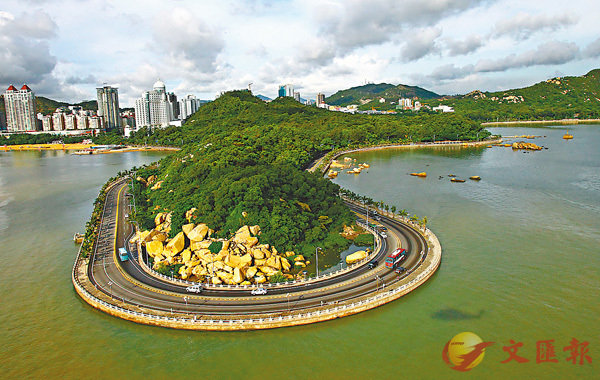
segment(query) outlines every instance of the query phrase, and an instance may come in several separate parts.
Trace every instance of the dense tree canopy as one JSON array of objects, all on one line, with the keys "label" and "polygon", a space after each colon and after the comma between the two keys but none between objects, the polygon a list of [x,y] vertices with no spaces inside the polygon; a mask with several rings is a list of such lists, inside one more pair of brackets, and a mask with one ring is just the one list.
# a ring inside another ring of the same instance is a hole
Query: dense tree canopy
[{"label": "dense tree canopy", "polygon": [[[160,211],[173,211],[171,235],[179,231],[178,227],[186,222],[184,216],[186,211],[196,207],[195,221],[207,223],[220,236],[226,236],[245,224],[259,224],[263,230],[261,241],[289,250],[312,252],[316,245],[326,246],[338,242],[334,237],[344,224],[350,224],[354,218],[338,196],[339,187],[331,182],[304,170],[313,161],[332,149],[346,147],[412,140],[416,141],[447,138],[473,139],[479,131],[480,138],[486,136],[478,124],[456,115],[427,115],[409,118],[342,114],[305,106],[290,99],[282,98],[267,104],[244,90],[225,94],[213,102],[203,106],[183,127],[140,131],[127,142],[181,146],[183,150],[161,160],[157,166],[139,170],[138,175],[144,178],[156,175],[156,181],[163,181],[159,189],[136,185],[139,210],[136,216],[141,223],[151,224],[154,214]],[[105,138],[118,138],[108,134]]]}]

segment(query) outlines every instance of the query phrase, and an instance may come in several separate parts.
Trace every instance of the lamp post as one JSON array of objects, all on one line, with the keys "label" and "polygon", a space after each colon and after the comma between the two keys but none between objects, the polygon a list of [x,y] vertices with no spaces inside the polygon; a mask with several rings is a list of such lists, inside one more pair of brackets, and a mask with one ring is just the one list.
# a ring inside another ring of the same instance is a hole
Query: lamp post
[{"label": "lamp post", "polygon": [[316,276],[318,279],[319,273],[318,256],[318,251],[323,249],[319,247],[316,247],[315,260],[316,258]]},{"label": "lamp post", "polygon": [[288,306],[288,312],[291,312],[289,297],[290,297],[290,293],[287,293],[286,295]]}]

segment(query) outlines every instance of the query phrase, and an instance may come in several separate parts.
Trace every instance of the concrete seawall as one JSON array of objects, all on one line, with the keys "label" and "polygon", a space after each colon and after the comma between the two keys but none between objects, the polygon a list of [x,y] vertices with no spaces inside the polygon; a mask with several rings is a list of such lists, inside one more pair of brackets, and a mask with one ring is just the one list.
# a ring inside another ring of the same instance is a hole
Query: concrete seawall
[{"label": "concrete seawall", "polygon": [[419,266],[411,273],[401,280],[374,294],[363,296],[352,302],[347,301],[334,305],[328,305],[306,309],[299,313],[295,311],[271,314],[204,316],[200,318],[194,315],[182,314],[175,316],[171,313],[158,311],[141,306],[132,305],[119,299],[115,299],[97,289],[89,280],[87,276],[87,267],[89,260],[83,258],[78,254],[72,273],[72,281],[76,291],[83,300],[93,307],[116,317],[142,324],[179,329],[213,331],[228,331],[253,330],[295,326],[330,320],[355,314],[372,309],[397,299],[411,292],[427,281],[435,272],[440,265],[442,249],[437,237],[429,230],[419,230],[410,226],[423,236],[427,242],[429,248]]}]

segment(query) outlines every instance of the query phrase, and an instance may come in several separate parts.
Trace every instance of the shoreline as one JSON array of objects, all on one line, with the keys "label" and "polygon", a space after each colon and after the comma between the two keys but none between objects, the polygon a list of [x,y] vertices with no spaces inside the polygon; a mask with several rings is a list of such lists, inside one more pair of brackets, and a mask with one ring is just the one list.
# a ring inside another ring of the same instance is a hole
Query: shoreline
[{"label": "shoreline", "polygon": [[[470,147],[483,146],[500,143],[503,141],[501,137],[500,139],[476,141],[475,142],[469,141],[449,141],[418,143],[382,145],[344,150],[332,155],[321,169],[320,169],[323,174],[327,172],[332,161],[345,154],[368,151],[387,149],[409,149],[428,148],[448,147],[446,146],[455,147]],[[314,172],[319,169],[328,153],[327,154],[318,159],[312,166],[306,170],[310,172]]]},{"label": "shoreline", "polygon": [[481,123],[482,126],[495,126],[499,127],[506,126],[538,126],[561,125],[566,125],[589,124],[600,124],[600,119],[562,119],[560,120],[527,120],[495,122],[489,122]]},{"label": "shoreline", "polygon": [[[53,151],[62,150],[62,151],[90,149],[92,147],[100,144],[87,144],[75,143],[73,144],[28,144],[6,145],[0,146],[0,151],[10,152],[11,151]],[[122,149],[118,149],[94,152],[88,153],[91,154],[120,153],[140,151],[177,151],[182,148],[171,147],[151,146],[139,146],[131,145]]]}]

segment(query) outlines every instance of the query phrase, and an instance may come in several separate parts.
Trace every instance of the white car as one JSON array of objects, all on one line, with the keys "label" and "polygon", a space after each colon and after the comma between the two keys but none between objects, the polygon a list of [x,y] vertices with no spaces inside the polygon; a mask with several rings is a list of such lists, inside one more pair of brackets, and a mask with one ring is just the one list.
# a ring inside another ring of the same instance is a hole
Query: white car
[{"label": "white car", "polygon": [[254,289],[251,292],[252,295],[263,295],[267,294],[267,290],[263,287],[258,287]]},{"label": "white car", "polygon": [[388,237],[386,233],[385,232],[381,232],[380,235],[382,238],[387,239]]},{"label": "white car", "polygon": [[193,285],[186,288],[186,291],[189,292],[197,293],[201,293],[203,289],[202,285],[198,284],[194,285]]}]

